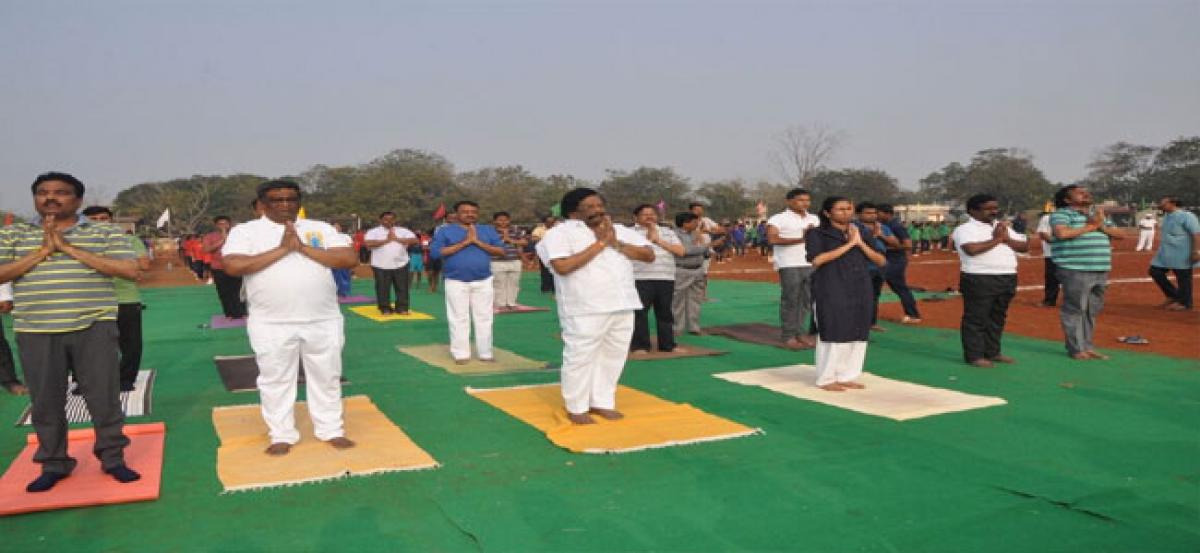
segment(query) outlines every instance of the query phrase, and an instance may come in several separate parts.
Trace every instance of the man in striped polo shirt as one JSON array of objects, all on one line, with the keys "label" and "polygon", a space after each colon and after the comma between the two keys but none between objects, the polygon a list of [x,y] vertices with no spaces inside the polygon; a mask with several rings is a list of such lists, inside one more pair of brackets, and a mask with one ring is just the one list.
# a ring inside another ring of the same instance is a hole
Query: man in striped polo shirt
[{"label": "man in striped polo shirt", "polygon": [[44,492],[69,475],[78,462],[67,454],[67,424],[65,410],[68,371],[73,372],[92,418],[96,437],[94,452],[106,472],[122,483],[137,480],[141,476],[126,466],[122,452],[130,441],[123,433],[124,418],[119,399],[117,303],[111,277],[135,279],[138,268],[127,238],[116,226],[93,222],[78,214],[85,186],[70,174],[52,172],[39,175],[31,187],[39,220],[0,228],[0,282],[14,282],[14,329],[32,401],[32,421],[39,443],[33,461],[42,465],[42,475],[27,486],[29,492]]},{"label": "man in striped polo shirt", "polygon": [[1065,300],[1059,314],[1068,354],[1075,360],[1108,359],[1106,355],[1094,351],[1093,337],[1096,320],[1103,307],[1108,275],[1111,268],[1111,239],[1121,239],[1120,235],[1109,223],[1102,208],[1093,205],[1091,193],[1085,188],[1071,184],[1056,192],[1055,203],[1059,208],[1051,215],[1050,223],[1055,241],[1052,254]]}]

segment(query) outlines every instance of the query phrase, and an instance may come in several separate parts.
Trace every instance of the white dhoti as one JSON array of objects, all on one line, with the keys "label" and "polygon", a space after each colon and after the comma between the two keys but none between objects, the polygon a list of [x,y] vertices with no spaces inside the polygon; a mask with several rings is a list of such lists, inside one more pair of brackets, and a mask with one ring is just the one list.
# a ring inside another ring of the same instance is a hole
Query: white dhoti
[{"label": "white dhoti", "polygon": [[301,439],[294,422],[294,408],[297,392],[298,371],[302,360],[305,372],[307,405],[316,438],[325,441],[344,436],[340,378],[342,373],[341,353],[344,343],[343,318],[296,323],[260,322],[252,316],[247,320],[247,330],[259,370],[257,384],[260,394],[262,416],[268,428],[271,443],[295,444]]},{"label": "white dhoti", "polygon": [[493,275],[495,291],[494,307],[513,307],[517,305],[516,299],[519,293],[520,278],[522,273],[522,262],[518,260],[492,260],[491,269]]},{"label": "white dhoti", "polygon": [[468,282],[449,279],[445,279],[444,290],[450,342],[450,353],[455,360],[471,359],[470,334],[472,322],[474,327],[476,352],[481,359],[489,359],[494,357],[492,336],[493,316],[493,276],[482,280]]},{"label": "white dhoti", "polygon": [[1137,244],[1135,250],[1138,251],[1148,250],[1152,249],[1153,244],[1154,230],[1140,230]]},{"label": "white dhoti", "polygon": [[574,414],[586,413],[590,408],[616,409],[615,395],[618,381],[623,370],[634,327],[634,311],[628,310],[609,313],[560,317],[564,347],[561,374],[561,387],[567,411]]},{"label": "white dhoti", "polygon": [[841,383],[854,381],[861,375],[867,349],[867,341],[845,342],[825,342],[818,339],[815,351],[815,360],[817,376],[816,385],[822,386],[836,382]]}]

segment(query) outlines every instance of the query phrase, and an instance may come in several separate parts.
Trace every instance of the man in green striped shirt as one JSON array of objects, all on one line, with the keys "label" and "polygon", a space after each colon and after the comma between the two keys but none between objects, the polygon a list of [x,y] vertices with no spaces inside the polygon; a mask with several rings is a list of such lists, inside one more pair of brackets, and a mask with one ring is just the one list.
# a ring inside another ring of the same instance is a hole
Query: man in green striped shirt
[{"label": "man in green striped shirt", "polygon": [[65,404],[68,371],[74,374],[93,421],[96,439],[94,451],[104,471],[122,483],[137,480],[141,476],[125,465],[123,450],[130,442],[123,432],[124,416],[120,406],[117,346],[117,303],[111,277],[135,279],[138,269],[127,238],[114,225],[92,222],[78,214],[84,192],[84,184],[69,174],[53,172],[39,175],[32,185],[35,208],[40,217],[33,222],[0,228],[0,282],[14,282],[14,328],[31,399],[32,422],[39,442],[33,461],[42,465],[42,475],[27,486],[28,492],[44,492],[69,475],[78,462],[68,455]]},{"label": "man in green striped shirt", "polygon": [[1055,241],[1052,253],[1058,279],[1062,285],[1064,302],[1059,314],[1068,354],[1075,360],[1104,359],[1108,357],[1095,351],[1093,340],[1096,320],[1103,307],[1105,290],[1111,265],[1111,239],[1121,239],[1121,235],[1109,223],[1102,208],[1093,205],[1091,193],[1085,188],[1070,184],[1056,192],[1055,203],[1058,208],[1050,217],[1050,224]]}]

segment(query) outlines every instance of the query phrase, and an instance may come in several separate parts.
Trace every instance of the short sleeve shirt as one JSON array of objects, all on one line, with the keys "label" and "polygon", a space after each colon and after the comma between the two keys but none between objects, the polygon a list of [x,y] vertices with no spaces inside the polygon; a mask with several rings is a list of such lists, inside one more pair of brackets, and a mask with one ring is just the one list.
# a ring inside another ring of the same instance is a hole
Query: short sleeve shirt
[{"label": "short sleeve shirt", "polygon": [[[243,276],[250,321],[295,323],[336,319],[341,318],[334,282],[329,268],[297,252],[291,252],[261,271]],[[222,251],[222,255],[257,255],[276,248],[281,241],[285,227],[265,217],[235,226],[230,232]],[[299,219],[294,224],[300,239],[308,246],[325,249],[351,247],[352,239],[326,223],[309,219]]]},{"label": "short sleeve shirt", "polygon": [[[1066,240],[1056,240],[1053,250],[1053,260],[1058,267],[1080,271],[1103,272],[1111,270],[1111,244],[1108,236],[1097,229],[1074,238]],[[1091,217],[1070,207],[1057,209],[1050,217],[1050,227],[1065,226],[1071,229],[1081,228],[1087,224]]]},{"label": "short sleeve shirt", "polygon": [[[635,280],[666,280],[673,281],[675,277],[675,256],[657,244],[649,243],[655,254],[655,259],[650,263],[634,260],[630,260],[633,269]],[[658,230],[660,241],[670,244],[681,244],[680,240],[671,229],[660,226]],[[629,229],[645,238],[647,233],[646,229],[640,225],[634,225]]]},{"label": "short sleeve shirt", "polygon": [[[126,279],[118,277],[113,277],[113,281],[115,293],[118,304],[131,304],[140,302],[140,294],[136,282]],[[131,248],[135,254],[135,258],[140,259],[148,256],[147,249],[140,239],[132,235],[125,234],[129,240]]]},{"label": "short sleeve shirt", "polygon": [[[776,228],[781,238],[792,239],[803,238],[807,228],[812,227],[820,226],[820,220],[816,215],[809,213],[802,216],[791,209],[789,209],[774,215],[768,219],[767,224]],[[804,243],[789,245],[774,245],[774,264],[776,269],[811,266],[806,257],[806,249]]]},{"label": "short sleeve shirt", "polygon": [[[1005,275],[1017,273],[1017,258],[1015,252],[1006,244],[1002,243],[983,253],[974,256],[968,255],[963,251],[963,245],[988,241],[992,239],[995,225],[982,222],[970,217],[967,222],[955,228],[951,236],[960,259],[961,271],[968,274],[991,275]],[[1010,239],[1014,240],[1025,241],[1025,236],[1016,232],[1009,228],[1007,232]]]},{"label": "short sleeve shirt", "polygon": [[1187,269],[1193,266],[1190,260],[1191,253],[1198,247],[1194,239],[1194,235],[1200,232],[1200,223],[1195,214],[1178,208],[1164,217],[1160,232],[1161,240],[1159,248],[1151,262],[1152,266],[1171,269]]},{"label": "short sleeve shirt", "polygon": [[[405,245],[394,241],[390,241],[382,246],[371,248],[370,263],[372,267],[387,270],[399,269],[407,265],[409,261],[409,254]],[[389,229],[382,226],[378,226],[369,230],[365,236],[365,240],[383,240],[388,238]],[[406,228],[395,225],[393,229],[396,237],[400,239],[415,239],[416,235]]]},{"label": "short sleeve shirt", "polygon": [[[561,275],[554,271],[551,261],[568,257],[584,250],[596,242],[594,233],[584,222],[572,219],[563,222],[548,230],[536,249],[541,260],[550,270],[554,277],[559,317],[601,314],[640,309],[642,305],[635,286],[632,263],[629,259],[612,248],[606,248],[589,262],[568,275]],[[615,225],[617,240],[636,246],[650,245],[644,237],[622,225]]]},{"label": "short sleeve shirt", "polygon": [[[12,313],[15,332],[49,334],[66,333],[87,329],[96,321],[116,321],[117,304],[112,277],[101,273],[62,252],[56,252],[14,281],[14,309]],[[62,233],[67,242],[90,253],[120,260],[134,259],[135,255],[128,236],[116,225],[93,222],[81,216],[76,224]],[[0,263],[11,263],[39,249],[43,241],[43,231],[39,224],[20,223],[0,228]]]}]

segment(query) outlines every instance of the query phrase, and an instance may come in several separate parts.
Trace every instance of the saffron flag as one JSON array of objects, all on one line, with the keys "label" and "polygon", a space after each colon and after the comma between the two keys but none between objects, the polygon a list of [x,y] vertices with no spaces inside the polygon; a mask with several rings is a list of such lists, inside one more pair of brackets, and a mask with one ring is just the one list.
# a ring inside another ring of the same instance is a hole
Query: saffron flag
[{"label": "saffron flag", "polygon": [[169,208],[165,208],[163,212],[158,219],[156,223],[156,228],[162,229],[164,227],[170,222],[170,217]]},{"label": "saffron flag", "polygon": [[300,207],[297,214],[297,219],[305,219],[307,218],[306,213],[304,207]]}]

